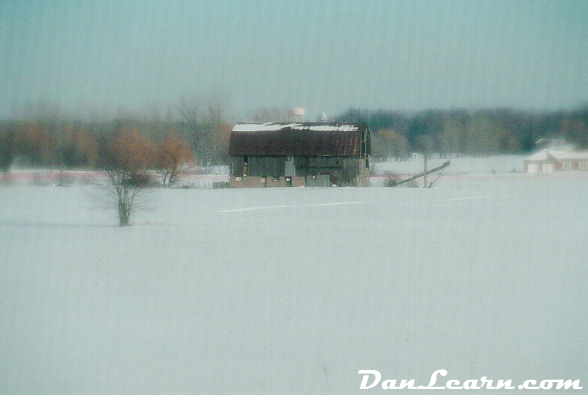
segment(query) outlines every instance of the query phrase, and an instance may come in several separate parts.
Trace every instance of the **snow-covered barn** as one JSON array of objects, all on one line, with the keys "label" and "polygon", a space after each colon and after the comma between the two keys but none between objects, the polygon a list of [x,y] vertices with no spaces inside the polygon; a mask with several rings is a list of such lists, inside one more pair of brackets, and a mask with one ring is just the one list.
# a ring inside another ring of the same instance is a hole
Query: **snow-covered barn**
[{"label": "snow-covered barn", "polygon": [[525,160],[525,172],[530,173],[551,173],[555,171],[570,170],[588,170],[588,151],[561,150],[555,149],[544,149],[532,155]]},{"label": "snow-covered barn", "polygon": [[365,124],[343,123],[237,123],[231,133],[229,151],[231,158],[231,187],[320,186],[369,186],[369,167],[371,147],[369,130]]}]

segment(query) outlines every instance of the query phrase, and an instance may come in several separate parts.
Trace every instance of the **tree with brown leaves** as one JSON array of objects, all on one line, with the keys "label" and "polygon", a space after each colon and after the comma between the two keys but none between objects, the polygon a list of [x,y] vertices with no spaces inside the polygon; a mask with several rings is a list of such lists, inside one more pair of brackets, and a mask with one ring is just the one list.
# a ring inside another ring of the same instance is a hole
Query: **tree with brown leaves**
[{"label": "tree with brown leaves", "polygon": [[6,176],[16,155],[16,140],[14,131],[9,128],[4,129],[0,129],[0,171]]},{"label": "tree with brown leaves", "polygon": [[130,218],[137,204],[137,196],[143,192],[148,185],[150,179],[148,171],[155,163],[155,147],[149,140],[134,130],[125,128],[112,140],[109,149],[109,163],[107,171],[109,182],[109,192],[117,207],[120,226],[128,226]]},{"label": "tree with brown leaves", "polygon": [[73,140],[75,148],[75,158],[77,164],[89,167],[94,167],[97,161],[98,157],[98,144],[97,139],[85,130],[82,130],[75,134]]},{"label": "tree with brown leaves", "polygon": [[52,160],[55,156],[56,148],[55,142],[47,131],[39,125],[32,123],[27,123],[22,126],[19,142],[20,152],[29,160],[32,165],[38,166],[51,164]]},{"label": "tree with brown leaves", "polygon": [[159,144],[157,152],[157,166],[162,175],[163,179],[162,182],[164,187],[170,187],[182,173],[187,165],[193,161],[192,153],[187,144],[180,138],[176,132],[172,132]]}]

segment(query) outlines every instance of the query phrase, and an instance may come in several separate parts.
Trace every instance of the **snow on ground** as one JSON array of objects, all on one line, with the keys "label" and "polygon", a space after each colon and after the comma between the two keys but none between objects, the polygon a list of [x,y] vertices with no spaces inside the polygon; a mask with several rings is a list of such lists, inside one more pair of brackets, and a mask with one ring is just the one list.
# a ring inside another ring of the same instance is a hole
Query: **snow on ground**
[{"label": "snow on ground", "polygon": [[448,369],[448,379],[512,379],[515,384],[526,379],[579,379],[588,388],[588,308],[588,231],[588,177],[572,172],[565,176],[496,178],[483,181],[441,178],[436,189],[391,188],[151,190],[131,227],[118,228],[114,210],[105,210],[97,187],[85,184],[68,187],[0,186],[0,393],[22,394],[41,393],[354,393],[361,383],[360,369],[378,369],[386,379],[413,379],[425,386],[433,370]]},{"label": "snow on ground", "polygon": [[[446,161],[450,161],[450,166],[445,170],[444,174],[494,174],[520,172],[524,172],[524,162],[525,156],[516,155],[480,157],[453,157],[441,158],[437,155],[428,160],[428,168],[430,169],[441,165]],[[415,157],[405,161],[392,161],[377,163],[373,164],[375,173],[381,173],[388,171],[400,174],[414,174],[422,172],[424,163],[423,157],[419,155],[415,155]]]}]

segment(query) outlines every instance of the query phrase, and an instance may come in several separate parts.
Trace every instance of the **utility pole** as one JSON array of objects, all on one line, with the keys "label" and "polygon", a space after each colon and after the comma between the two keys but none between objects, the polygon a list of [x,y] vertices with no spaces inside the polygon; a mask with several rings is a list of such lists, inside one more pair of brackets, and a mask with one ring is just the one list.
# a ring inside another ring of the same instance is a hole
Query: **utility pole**
[{"label": "utility pole", "polygon": [[424,188],[428,188],[428,184],[427,175],[428,174],[427,167],[428,162],[427,164],[428,158],[427,159],[427,154],[425,151],[424,156]]},{"label": "utility pole", "polygon": [[63,143],[63,133],[61,117],[60,116],[57,122],[57,123],[59,138],[59,157],[60,163],[59,182],[58,186],[65,186],[63,175],[63,148],[64,150]]}]

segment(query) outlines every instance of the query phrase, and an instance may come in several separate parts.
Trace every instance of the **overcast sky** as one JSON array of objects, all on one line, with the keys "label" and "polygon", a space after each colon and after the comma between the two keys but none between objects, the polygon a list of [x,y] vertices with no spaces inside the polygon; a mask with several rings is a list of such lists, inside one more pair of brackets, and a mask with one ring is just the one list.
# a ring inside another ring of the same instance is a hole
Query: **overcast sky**
[{"label": "overcast sky", "polygon": [[148,103],[174,104],[183,95],[204,94],[214,89],[227,97],[234,117],[242,121],[258,107],[304,107],[310,119],[323,112],[333,116],[350,107],[404,110],[459,107],[466,108],[505,106],[535,110],[569,108],[588,103],[588,0],[569,1],[431,1],[292,0],[288,1],[172,1],[168,0],[106,1],[46,1],[0,0],[0,117],[8,117],[25,104],[41,101],[56,103],[68,109],[142,109]]}]

